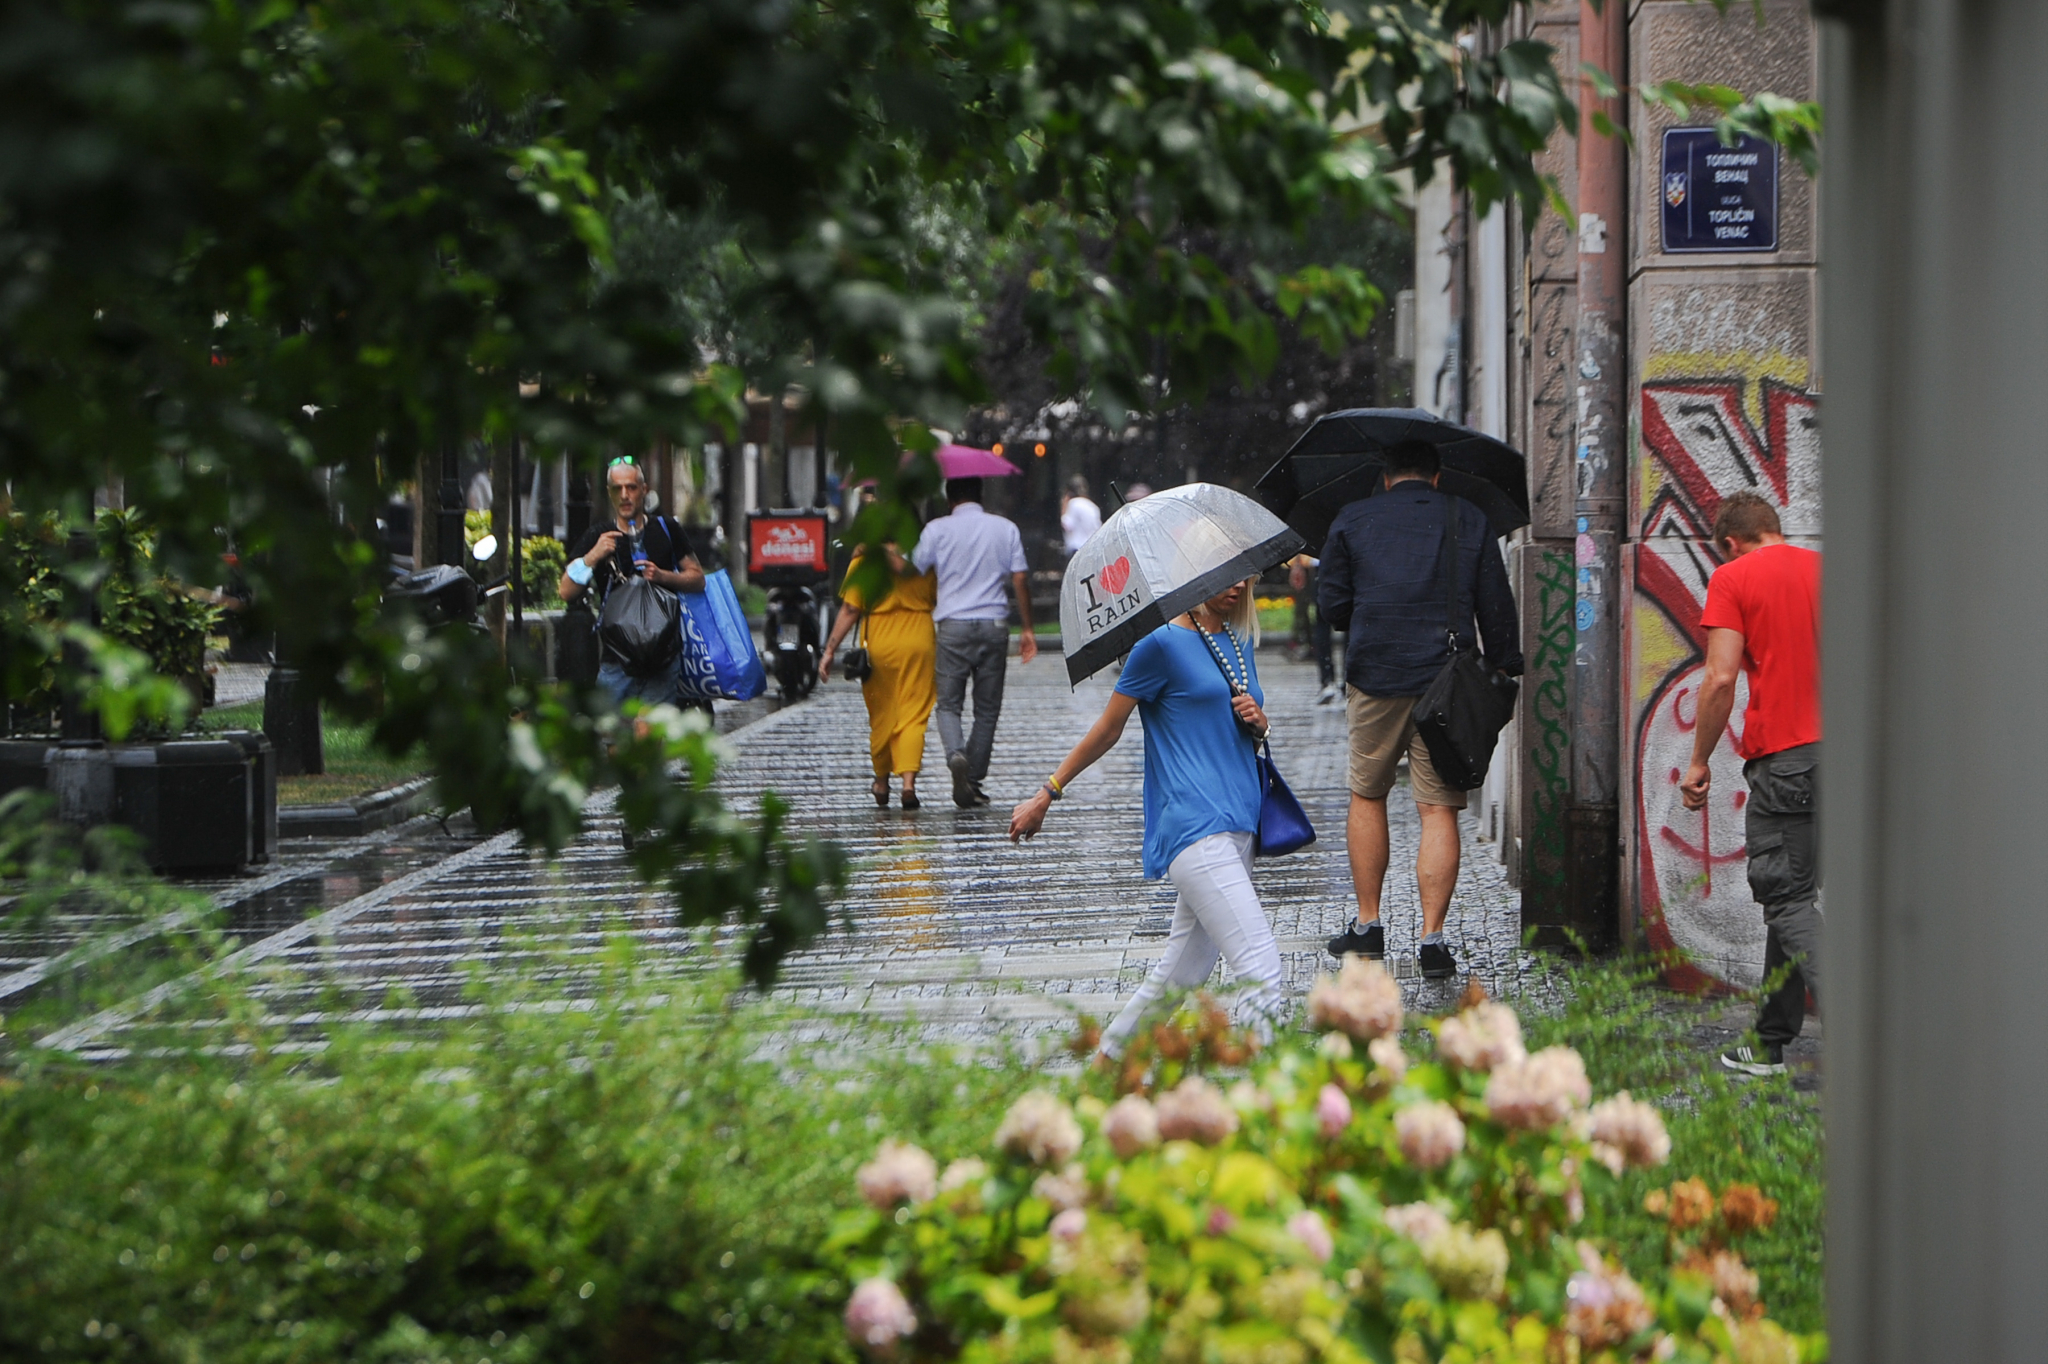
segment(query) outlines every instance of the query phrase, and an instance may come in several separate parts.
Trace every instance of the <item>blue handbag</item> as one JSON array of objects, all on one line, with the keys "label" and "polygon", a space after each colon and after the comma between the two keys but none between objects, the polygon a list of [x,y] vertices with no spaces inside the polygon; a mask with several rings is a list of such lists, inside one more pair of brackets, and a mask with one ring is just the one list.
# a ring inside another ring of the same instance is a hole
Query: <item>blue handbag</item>
[{"label": "blue handbag", "polygon": [[722,699],[744,701],[759,696],[766,688],[765,672],[749,626],[726,570],[706,573],[703,591],[679,593],[679,613],[683,640],[677,694],[686,700]]},{"label": "blue handbag", "polygon": [[1263,794],[1255,843],[1255,856],[1270,857],[1287,855],[1313,843],[1316,833],[1302,806],[1280,774],[1271,757],[1269,744],[1262,743],[1258,757]]},{"label": "blue handbag", "polygon": [[[1312,824],[1271,758],[1269,741],[1259,739],[1257,757],[1262,795],[1258,827],[1255,836],[1254,855],[1264,857],[1284,856],[1312,843],[1316,836]],[[1232,696],[1247,694],[1250,667],[1240,651],[1237,638],[1226,629],[1234,653],[1238,654],[1242,680],[1225,659],[1213,636],[1197,627]]]}]

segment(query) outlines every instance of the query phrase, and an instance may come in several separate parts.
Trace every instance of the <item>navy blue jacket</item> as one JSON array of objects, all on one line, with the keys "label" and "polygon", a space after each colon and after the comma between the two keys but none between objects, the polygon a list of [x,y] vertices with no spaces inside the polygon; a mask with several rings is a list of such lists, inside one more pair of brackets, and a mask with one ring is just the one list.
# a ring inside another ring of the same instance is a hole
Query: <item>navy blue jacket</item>
[{"label": "navy blue jacket", "polygon": [[1405,481],[1381,494],[1346,505],[1334,520],[1318,569],[1318,608],[1332,627],[1347,632],[1346,680],[1361,691],[1377,696],[1420,696],[1447,660],[1442,507],[1447,499],[1458,514],[1459,594],[1456,613],[1460,647],[1472,645],[1475,616],[1487,664],[1514,677],[1523,671],[1516,610],[1499,547],[1481,510],[1422,481]]}]

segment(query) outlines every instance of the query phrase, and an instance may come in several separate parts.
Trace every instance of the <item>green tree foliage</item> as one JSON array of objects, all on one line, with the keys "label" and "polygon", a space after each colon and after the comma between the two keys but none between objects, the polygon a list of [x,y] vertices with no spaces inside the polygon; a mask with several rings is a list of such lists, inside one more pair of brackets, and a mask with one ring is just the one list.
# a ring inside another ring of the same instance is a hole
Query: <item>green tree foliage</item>
[{"label": "green tree foliage", "polygon": [[[1461,29],[1509,17],[1517,0],[1230,0],[1194,6],[1165,0],[877,0],[850,6],[752,0],[369,0],[130,4],[107,0],[0,2],[0,278],[0,464],[17,508],[82,516],[90,488],[117,476],[157,530],[170,572],[207,583],[229,538],[256,593],[255,619],[343,711],[379,715],[381,743],[427,742],[447,799],[555,848],[573,832],[583,791],[618,779],[632,818],[683,818],[651,747],[607,745],[596,700],[513,677],[484,638],[426,634],[377,610],[383,556],[369,529],[389,491],[452,441],[518,438],[594,460],[608,444],[730,432],[744,387],[800,385],[839,450],[888,492],[855,534],[905,534],[903,495],[931,484],[928,461],[899,474],[898,457],[982,398],[960,242],[996,241],[1031,282],[1026,315],[1059,383],[1111,414],[1271,365],[1275,308],[1324,341],[1362,324],[1372,300],[1357,272],[1314,261],[1286,272],[1230,269],[1194,241],[1289,241],[1312,217],[1391,211],[1394,169],[1448,170],[1481,204],[1546,195],[1529,157],[1574,116],[1547,48],[1527,40],[1480,54],[1457,44]],[[713,820],[668,827],[642,844],[675,859],[754,868],[715,894],[831,885],[830,860],[772,837],[742,848]],[[809,890],[765,910],[759,968],[824,926]],[[751,906],[707,901],[692,910],[713,918]]]}]

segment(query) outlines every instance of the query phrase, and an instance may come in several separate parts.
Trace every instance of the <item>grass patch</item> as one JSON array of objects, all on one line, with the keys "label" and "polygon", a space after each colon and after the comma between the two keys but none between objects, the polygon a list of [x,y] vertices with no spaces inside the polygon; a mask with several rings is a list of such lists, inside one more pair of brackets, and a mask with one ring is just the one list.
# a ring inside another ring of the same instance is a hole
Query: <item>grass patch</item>
[{"label": "grass patch", "polygon": [[1571,1003],[1557,1016],[1524,1015],[1530,1048],[1563,1043],[1579,1050],[1596,1094],[1625,1089],[1662,1109],[1672,1141],[1671,1161],[1664,1172],[1631,1172],[1624,1177],[1628,1197],[1591,1206],[1583,1229],[1612,1243],[1633,1272],[1663,1262],[1667,1224],[1642,1209],[1643,1195],[1679,1176],[1698,1176],[1716,1189],[1735,1182],[1752,1183],[1780,1204],[1776,1223],[1744,1245],[1744,1257],[1761,1278],[1761,1296],[1775,1319],[1792,1331],[1813,1332],[1826,1326],[1822,1292],[1823,1152],[1821,1112],[1815,1099],[1795,1091],[1787,1079],[1732,1080],[1689,1035],[1689,1011],[1652,983],[1650,971],[1619,964],[1601,964],[1573,971]]},{"label": "grass patch", "polygon": [[1258,620],[1261,634],[1269,639],[1277,638],[1284,639],[1292,635],[1295,619],[1295,599],[1290,596],[1275,597],[1261,597],[1257,599]]},{"label": "grass patch", "polygon": [[[279,805],[307,805],[337,803],[366,795],[426,774],[429,769],[423,752],[416,751],[395,759],[370,743],[371,725],[348,722],[322,713],[322,739],[326,770],[323,774],[279,778],[278,795]],[[199,721],[200,730],[211,733],[229,729],[262,729],[263,703],[253,701],[206,711]]]}]

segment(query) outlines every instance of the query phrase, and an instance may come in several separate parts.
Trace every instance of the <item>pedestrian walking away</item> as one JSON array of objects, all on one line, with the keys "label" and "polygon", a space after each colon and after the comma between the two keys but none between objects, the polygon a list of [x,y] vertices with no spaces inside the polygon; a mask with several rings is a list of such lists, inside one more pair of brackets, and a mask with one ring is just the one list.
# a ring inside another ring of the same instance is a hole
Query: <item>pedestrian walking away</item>
[{"label": "pedestrian walking away", "polygon": [[1088,486],[1085,478],[1077,474],[1068,480],[1066,491],[1062,496],[1060,518],[1065,554],[1070,557],[1085,545],[1101,527],[1102,517],[1099,507],[1088,495]]},{"label": "pedestrian walking away", "polygon": [[[936,627],[937,723],[952,780],[954,802],[963,809],[989,803],[981,788],[987,774],[1003,695],[1009,640],[1007,589],[1015,601],[1022,624],[1020,661],[1028,665],[1037,655],[1028,588],[1027,566],[1019,530],[1010,520],[983,510],[981,478],[954,478],[945,483],[950,514],[934,519],[923,532],[911,559],[918,571],[936,573],[937,587],[933,617]],[[965,732],[963,713],[971,683],[974,726]]]},{"label": "pedestrian walking away", "polygon": [[1301,650],[1311,652],[1317,665],[1320,689],[1316,699],[1317,705],[1326,705],[1335,701],[1341,693],[1334,666],[1332,629],[1316,602],[1318,560],[1304,552],[1289,560],[1289,586],[1294,595],[1294,641],[1298,657]]},{"label": "pedestrian walking away", "polygon": [[[613,587],[633,574],[675,592],[703,592],[705,576],[686,532],[673,519],[644,512],[647,489],[644,473],[631,455],[612,460],[605,477],[614,512],[611,521],[597,521],[568,549],[568,565],[558,584],[558,595],[567,603],[593,590],[600,603]],[[631,697],[651,704],[670,703],[711,711],[710,702],[678,700],[681,658],[679,654],[664,670],[645,677],[633,676],[611,658],[601,664],[597,680],[620,703]]]},{"label": "pedestrian walking away", "polygon": [[861,684],[869,718],[871,759],[874,775],[871,792],[878,806],[887,807],[890,777],[900,779],[902,808],[913,812],[922,806],[916,790],[928,722],[935,705],[935,635],[932,615],[936,594],[935,575],[917,572],[892,544],[882,547],[889,571],[888,590],[870,605],[863,571],[868,552],[858,552],[849,566],[841,595],[842,604],[819,664],[820,682],[828,681],[839,644],[858,624],[871,669]]},{"label": "pedestrian walking away", "polygon": [[1256,620],[1250,580],[1233,586],[1149,633],[1133,647],[1103,714],[1035,793],[1012,810],[1011,841],[1035,837],[1053,803],[1076,778],[1117,744],[1134,709],[1141,714],[1144,740],[1144,877],[1169,879],[1179,893],[1164,954],[1103,1035],[1102,1051],[1117,1057],[1144,1017],[1168,990],[1189,990],[1207,980],[1221,957],[1246,987],[1240,1005],[1247,1022],[1267,1038],[1285,1003],[1278,945],[1251,881],[1251,867],[1263,793],[1255,754],[1268,726],[1255,662]]},{"label": "pedestrian walking away", "polygon": [[[1404,753],[1408,759],[1410,787],[1422,827],[1416,869],[1423,919],[1417,964],[1425,978],[1449,978],[1459,967],[1443,935],[1460,860],[1458,813],[1467,804],[1465,792],[1440,777],[1414,722],[1415,703],[1444,665],[1448,650],[1472,647],[1475,617],[1487,667],[1511,677],[1522,673],[1517,617],[1498,544],[1481,509],[1437,488],[1442,465],[1436,447],[1424,441],[1403,441],[1386,449],[1381,494],[1345,505],[1334,521],[1318,567],[1317,606],[1333,628],[1346,632],[1345,671],[1349,747],[1347,840],[1357,906],[1355,918],[1327,946],[1332,955],[1383,958],[1387,944],[1380,903],[1391,850],[1386,803]],[[1445,575],[1455,554],[1457,598],[1447,621]],[[1445,545],[1446,526],[1455,524],[1455,544]]]},{"label": "pedestrian walking away", "polygon": [[1786,543],[1775,508],[1759,495],[1744,489],[1722,501],[1712,533],[1727,560],[1712,573],[1700,622],[1707,635],[1705,673],[1698,697],[1693,753],[1680,790],[1686,809],[1703,810],[1713,794],[1712,756],[1732,715],[1738,671],[1748,677],[1748,701],[1734,742],[1748,790],[1731,796],[1744,810],[1748,880],[1766,925],[1765,994],[1755,1025],[1758,1046],[1737,1046],[1720,1058],[1728,1069],[1753,1076],[1785,1072],[1784,1049],[1804,1028],[1806,994],[1821,1002],[1822,919],[1817,839],[1821,730],[1819,684],[1821,554]]}]

